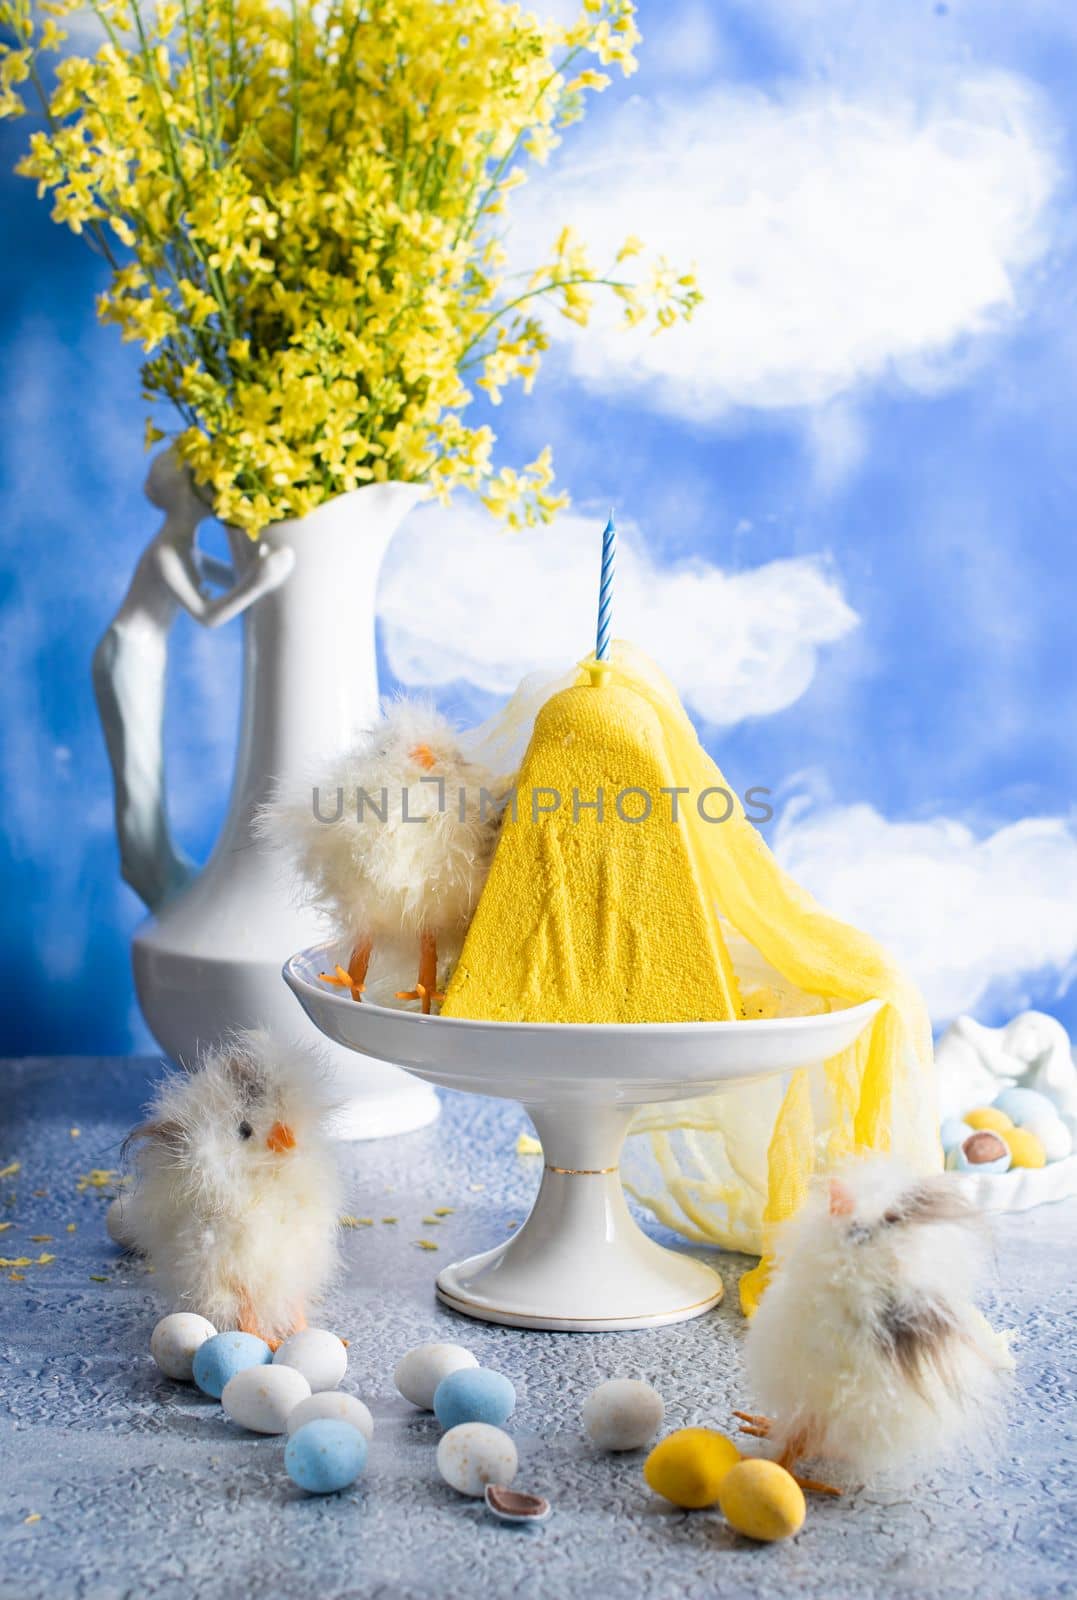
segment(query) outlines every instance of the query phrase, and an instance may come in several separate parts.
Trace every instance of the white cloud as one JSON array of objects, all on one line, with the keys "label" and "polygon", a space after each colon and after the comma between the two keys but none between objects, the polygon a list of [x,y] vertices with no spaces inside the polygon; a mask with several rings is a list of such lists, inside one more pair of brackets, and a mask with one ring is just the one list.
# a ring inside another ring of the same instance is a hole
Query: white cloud
[{"label": "white cloud", "polygon": [[[491,693],[508,694],[526,672],[541,669],[564,670],[592,649],[603,515],[562,514],[551,526],[511,535],[500,531],[485,512],[461,504],[449,510],[427,508],[411,517],[391,547],[378,598],[388,663],[398,680],[413,686],[432,686],[461,679]],[[858,621],[822,564],[811,558],[778,560],[732,575],[698,559],[660,568],[652,562],[636,529],[626,525],[619,534],[614,634],[634,641],[658,659],[692,709],[706,722],[720,724],[779,711],[799,699],[813,677],[819,647],[843,637]]]},{"label": "white cloud", "polygon": [[1077,971],[1077,834],[1063,818],[1029,818],[979,838],[963,823],[945,818],[903,823],[890,822],[867,804],[787,812],[778,826],[773,846],[783,865],[830,910],[877,936],[919,981],[936,1024],[974,1009],[990,995],[1014,1010],[1062,991]]},{"label": "white cloud", "polygon": [[1025,80],[1001,71],[937,82],[925,104],[909,93],[855,92],[814,84],[775,98],[755,91],[717,90],[665,102],[636,100],[563,151],[550,176],[522,190],[512,233],[521,262],[543,251],[554,218],[570,222],[599,248],[612,247],[634,230],[678,264],[695,262],[707,299],[692,323],[654,338],[624,335],[610,306],[583,332],[554,316],[554,333],[567,340],[572,371],[595,389],[614,392],[637,384],[657,408],[696,419],[716,417],[732,406],[779,407],[819,404],[866,381],[893,374],[919,388],[946,378],[970,338],[1002,327],[1016,315],[1020,274],[1047,248],[1047,208],[1058,174],[1041,104]]},{"label": "white cloud", "polygon": [[823,494],[833,491],[848,479],[864,459],[868,448],[868,435],[862,416],[855,407],[842,399],[808,411],[805,415],[805,432],[813,484]]}]

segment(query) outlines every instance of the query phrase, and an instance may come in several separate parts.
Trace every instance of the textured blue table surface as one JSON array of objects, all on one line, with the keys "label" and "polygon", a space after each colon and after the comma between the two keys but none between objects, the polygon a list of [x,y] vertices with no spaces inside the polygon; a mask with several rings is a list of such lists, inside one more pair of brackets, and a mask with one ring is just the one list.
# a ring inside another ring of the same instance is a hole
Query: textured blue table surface
[{"label": "textured blue table surface", "polygon": [[[983,1460],[949,1468],[913,1491],[860,1493],[839,1501],[812,1500],[803,1533],[788,1546],[754,1547],[732,1535],[717,1512],[682,1513],[657,1501],[641,1483],[642,1454],[601,1456],[582,1437],[579,1410],[588,1389],[608,1375],[642,1376],[667,1400],[667,1427],[701,1423],[729,1429],[732,1406],[743,1404],[735,1285],[743,1260],[725,1258],[726,1302],[715,1314],[673,1328],[626,1334],[566,1335],[503,1329],[467,1321],[435,1305],[432,1280],[440,1264],[496,1242],[525,1215],[538,1164],[513,1152],[524,1118],[516,1107],[469,1097],[446,1097],[438,1125],[398,1140],[343,1147],[349,1211],[376,1221],[344,1233],[342,1280],[322,1321],[351,1339],[348,1386],[369,1402],[377,1423],[367,1474],[343,1496],[308,1500],[283,1475],[281,1440],[244,1435],[195,1389],[166,1382],[148,1356],[149,1333],[161,1311],[151,1274],[116,1253],[103,1230],[107,1191],[86,1184],[82,1175],[119,1166],[119,1144],[146,1096],[152,1062],[83,1060],[0,1063],[0,1170],[21,1163],[0,1181],[0,1257],[54,1261],[0,1269],[0,1596],[2,1600],[308,1596],[334,1600],[533,1596],[671,1600],[722,1597],[1029,1600],[1077,1594],[1074,1271],[1074,1204],[1000,1220],[991,1318],[1018,1331],[1019,1387],[1009,1434],[984,1441]],[[493,1524],[480,1503],[459,1498],[435,1475],[436,1422],[413,1411],[392,1388],[393,1363],[406,1348],[429,1338],[457,1339],[513,1379],[519,1396],[512,1428],[522,1458],[517,1486],[549,1495],[555,1514],[545,1526],[519,1531]],[[423,1222],[438,1206],[455,1209],[439,1223]],[[419,1248],[418,1238],[436,1239],[437,1253]]]}]

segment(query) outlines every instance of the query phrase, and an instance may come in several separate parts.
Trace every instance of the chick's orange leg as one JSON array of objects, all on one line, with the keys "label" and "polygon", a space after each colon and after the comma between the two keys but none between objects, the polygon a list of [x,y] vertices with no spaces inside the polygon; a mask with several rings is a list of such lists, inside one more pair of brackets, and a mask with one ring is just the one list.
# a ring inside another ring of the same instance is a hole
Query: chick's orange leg
[{"label": "chick's orange leg", "polygon": [[347,969],[337,963],[333,973],[321,972],[317,975],[321,981],[337,987],[348,988],[354,1001],[360,1001],[365,988],[365,982],[373,948],[373,941],[365,940],[357,943],[353,948]]},{"label": "chick's orange leg", "polygon": [[772,1425],[771,1420],[764,1416],[737,1410],[732,1413],[745,1425],[740,1428],[739,1432],[753,1437],[764,1438],[769,1437]]},{"label": "chick's orange leg", "polygon": [[429,1014],[432,1001],[441,1001],[445,996],[437,990],[437,944],[436,935],[424,930],[420,938],[420,951],[418,981],[415,989],[411,991],[397,991],[397,999],[419,999],[422,1003],[421,1009],[424,1014]]},{"label": "chick's orange leg", "polygon": [[256,1312],[248,1294],[244,1290],[239,1297],[238,1320],[239,1331],[251,1334],[262,1339],[275,1352],[282,1340],[267,1337],[262,1331]]},{"label": "chick's orange leg", "polygon": [[807,1453],[807,1442],[803,1435],[793,1435],[779,1459],[778,1464],[788,1470],[802,1490],[830,1496],[841,1497],[843,1490],[821,1481],[797,1475],[794,1469],[798,1460]]},{"label": "chick's orange leg", "polygon": [[358,1001],[363,993],[373,948],[372,940],[367,939],[357,942],[352,951],[348,967],[348,973],[351,980],[353,998]]},{"label": "chick's orange leg", "polygon": [[803,1491],[840,1498],[844,1493],[841,1489],[818,1480],[803,1477],[793,1473],[794,1480]]}]

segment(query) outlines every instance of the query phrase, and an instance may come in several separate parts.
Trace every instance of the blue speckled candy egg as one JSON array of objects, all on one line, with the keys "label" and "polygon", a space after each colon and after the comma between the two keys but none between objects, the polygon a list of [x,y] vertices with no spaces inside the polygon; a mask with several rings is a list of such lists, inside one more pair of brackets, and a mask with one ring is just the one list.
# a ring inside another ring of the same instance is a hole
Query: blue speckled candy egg
[{"label": "blue speckled candy egg", "polygon": [[306,1423],[291,1436],[285,1450],[285,1467],[291,1479],[300,1487],[310,1493],[321,1494],[336,1492],[349,1486],[359,1475],[365,1466],[368,1450],[367,1440],[361,1432],[349,1422],[328,1418],[321,1418]]},{"label": "blue speckled candy egg", "polygon": [[959,1145],[975,1130],[958,1117],[952,1117],[944,1120],[940,1128],[940,1140],[944,1153],[948,1154],[955,1146]]},{"label": "blue speckled candy egg", "polygon": [[1012,1087],[1003,1091],[993,1102],[995,1108],[1005,1113],[1018,1127],[1023,1126],[1028,1119],[1035,1117],[1058,1116],[1058,1107],[1049,1097],[1037,1091],[1018,1087]]},{"label": "blue speckled candy egg", "polygon": [[435,1391],[433,1408],[438,1421],[446,1431],[465,1423],[477,1422],[499,1428],[511,1415],[515,1405],[515,1390],[509,1379],[494,1370],[479,1367],[460,1369],[446,1376]]},{"label": "blue speckled candy egg", "polygon": [[239,1372],[254,1366],[271,1363],[272,1351],[267,1343],[255,1335],[234,1331],[220,1333],[206,1340],[195,1353],[192,1365],[192,1374],[195,1384],[206,1394],[219,1399],[227,1383]]}]

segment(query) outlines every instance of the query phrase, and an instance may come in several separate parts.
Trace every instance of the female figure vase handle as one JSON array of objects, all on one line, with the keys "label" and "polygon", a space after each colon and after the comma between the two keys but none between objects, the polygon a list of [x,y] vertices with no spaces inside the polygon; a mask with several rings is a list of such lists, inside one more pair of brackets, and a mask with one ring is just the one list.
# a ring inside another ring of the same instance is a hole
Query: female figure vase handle
[{"label": "female figure vase handle", "polygon": [[199,495],[188,470],[169,449],[154,459],[144,488],[148,499],[165,513],[163,522],[140,558],[125,597],[95,651],[92,663],[94,690],[113,775],[116,825],[122,876],[152,911],[189,884],[197,870],[172,839],[168,821],[163,740],[163,722],[169,633],[181,607],[205,627],[216,627],[232,619],[287,578],[295,562],[291,548],[272,549],[243,537],[233,540],[234,566],[211,557],[197,548],[197,529],[212,512]]}]

